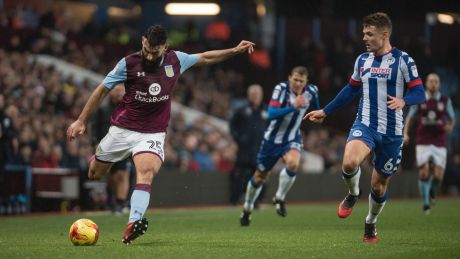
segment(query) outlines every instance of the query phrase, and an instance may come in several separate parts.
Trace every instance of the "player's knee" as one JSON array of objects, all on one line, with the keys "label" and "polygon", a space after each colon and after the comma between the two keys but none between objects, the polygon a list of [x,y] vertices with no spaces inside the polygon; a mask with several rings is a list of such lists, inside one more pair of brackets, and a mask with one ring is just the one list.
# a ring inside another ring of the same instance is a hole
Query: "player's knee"
[{"label": "player's knee", "polygon": [[379,183],[375,183],[371,185],[371,189],[373,193],[379,197],[385,196],[384,195],[386,191],[386,186],[383,184]]},{"label": "player's knee", "polygon": [[93,169],[89,169],[88,172],[88,178],[91,180],[98,180],[102,178],[105,174],[106,173],[102,173],[97,171]]},{"label": "player's knee", "polygon": [[420,180],[428,180],[429,178],[429,168],[426,166],[421,166],[419,170],[419,174],[418,175]]},{"label": "player's knee", "polygon": [[348,159],[344,158],[344,160],[342,166],[344,172],[350,174],[354,173],[358,168],[359,165],[358,162],[353,159]]},{"label": "player's knee", "polygon": [[298,170],[299,166],[299,161],[290,161],[286,163],[286,167],[289,171],[294,172],[296,172]]},{"label": "player's knee", "polygon": [[262,173],[257,171],[254,175],[253,178],[255,183],[257,184],[261,184],[265,183],[268,179],[268,173]]}]

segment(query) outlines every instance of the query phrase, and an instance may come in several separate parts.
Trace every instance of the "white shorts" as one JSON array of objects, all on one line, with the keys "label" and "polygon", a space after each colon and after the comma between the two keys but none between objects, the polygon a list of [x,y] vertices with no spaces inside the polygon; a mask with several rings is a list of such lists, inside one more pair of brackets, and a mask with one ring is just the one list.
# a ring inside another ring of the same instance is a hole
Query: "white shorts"
[{"label": "white shorts", "polygon": [[158,156],[163,163],[164,159],[164,146],[165,134],[164,132],[158,133],[142,133],[118,127],[112,125],[106,135],[101,141],[97,147],[95,156],[98,161],[114,163],[122,160],[126,158],[130,155],[134,156],[141,153],[152,153]]},{"label": "white shorts", "polygon": [[431,159],[431,160],[434,164],[443,168],[445,168],[446,164],[447,150],[445,147],[440,147],[433,145],[416,145],[416,154],[417,166],[421,166],[427,162]]}]

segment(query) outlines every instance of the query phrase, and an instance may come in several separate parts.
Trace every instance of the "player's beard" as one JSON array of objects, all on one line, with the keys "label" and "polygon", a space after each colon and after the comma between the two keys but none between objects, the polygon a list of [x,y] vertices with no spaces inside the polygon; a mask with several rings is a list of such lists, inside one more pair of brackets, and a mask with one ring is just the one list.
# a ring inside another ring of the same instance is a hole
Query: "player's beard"
[{"label": "player's beard", "polygon": [[151,61],[150,61],[143,57],[142,59],[142,63],[145,71],[150,72],[152,72],[159,68],[161,60],[161,55],[160,57]]}]

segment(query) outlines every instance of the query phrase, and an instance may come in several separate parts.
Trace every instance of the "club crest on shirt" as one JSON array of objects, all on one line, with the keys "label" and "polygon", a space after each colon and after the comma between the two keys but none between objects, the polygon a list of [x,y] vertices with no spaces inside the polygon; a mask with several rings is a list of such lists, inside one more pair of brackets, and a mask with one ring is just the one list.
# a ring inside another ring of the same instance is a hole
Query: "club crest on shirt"
[{"label": "club crest on shirt", "polygon": [[164,67],[165,71],[167,77],[173,77],[174,75],[174,71],[172,65],[168,65]]},{"label": "club crest on shirt", "polygon": [[394,57],[390,57],[385,61],[389,64],[393,64],[395,62],[395,58]]},{"label": "club crest on shirt", "polygon": [[360,130],[354,130],[352,133],[352,134],[354,137],[358,137],[362,136],[362,131]]}]

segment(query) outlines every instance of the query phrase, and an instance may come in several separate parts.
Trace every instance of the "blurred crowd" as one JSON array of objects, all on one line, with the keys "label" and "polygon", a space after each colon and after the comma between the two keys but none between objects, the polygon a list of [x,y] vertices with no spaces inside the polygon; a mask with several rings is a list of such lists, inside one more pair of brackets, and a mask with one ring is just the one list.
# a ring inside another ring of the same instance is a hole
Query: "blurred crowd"
[{"label": "blurred crowd", "polygon": [[[65,137],[66,128],[78,115],[95,86],[71,76],[66,78],[54,68],[35,63],[32,54],[48,54],[103,75],[107,74],[121,57],[138,49],[140,39],[139,32],[128,26],[101,26],[90,20],[84,23],[76,22],[70,11],[57,8],[38,10],[25,6],[18,5],[14,10],[0,10],[0,28],[2,32],[0,39],[0,108],[12,121],[14,138],[8,145],[8,162],[38,167],[55,168],[59,167],[76,168],[86,173],[87,159],[93,154],[94,146],[98,141],[89,134],[73,142],[66,142]],[[210,115],[226,120],[230,118],[236,105],[244,101],[246,86],[258,79],[256,74],[261,72],[267,78],[273,78],[275,68],[268,66],[251,70],[239,60],[236,64],[232,61],[216,66],[192,69],[181,76],[173,100]],[[182,112],[172,114],[165,145],[166,158],[165,165],[178,168],[182,171],[211,172],[228,172],[232,169],[238,147],[230,135],[210,123],[206,116],[188,125]],[[309,36],[293,36],[288,27],[285,63],[291,65],[305,65],[309,68],[311,82],[319,87],[322,106],[332,99],[348,80],[355,58],[363,49],[359,35],[354,37],[344,34],[326,35],[325,43],[312,40]],[[351,104],[320,127],[308,124],[303,126],[305,149],[321,157],[326,172],[340,173],[341,158],[348,128],[352,121],[355,107]],[[192,23],[188,23],[185,29],[172,28],[170,34],[174,49],[194,53],[210,48],[221,48],[231,44],[233,35],[229,26],[222,21],[214,21],[202,32]],[[410,43],[402,40],[398,46],[409,51],[426,73],[431,69],[429,51],[416,51],[419,41]],[[265,101],[269,99],[273,85],[264,85]],[[456,94],[452,100],[457,109],[460,103],[455,96],[460,100],[460,94]],[[287,26],[297,26],[291,22]],[[215,34],[221,31],[227,32],[223,34]],[[405,165],[411,168],[414,163]],[[281,80],[288,79],[286,74]],[[455,152],[460,152],[458,147]]]}]

